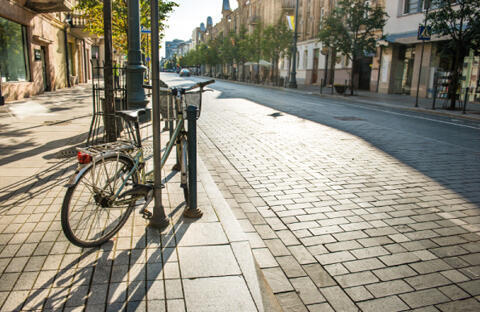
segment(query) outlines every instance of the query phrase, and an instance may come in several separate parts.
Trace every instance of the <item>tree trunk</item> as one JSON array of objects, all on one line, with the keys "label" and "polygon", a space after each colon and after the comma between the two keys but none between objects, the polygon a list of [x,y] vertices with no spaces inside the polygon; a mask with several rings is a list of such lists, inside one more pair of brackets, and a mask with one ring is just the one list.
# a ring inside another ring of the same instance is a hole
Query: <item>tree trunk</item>
[{"label": "tree trunk", "polygon": [[113,78],[112,59],[113,54],[112,53],[113,49],[112,44],[112,0],[105,0],[103,8],[104,22],[104,33],[105,53],[104,76],[105,97],[103,110],[104,112],[104,120],[106,139],[108,142],[112,142],[116,140],[115,113],[113,84],[114,84]]},{"label": "tree trunk", "polygon": [[457,92],[459,81],[459,73],[461,54],[460,47],[457,47],[455,54],[454,61],[452,65],[452,79],[451,79],[448,92],[450,100],[450,109],[455,111],[456,105]]},{"label": "tree trunk", "polygon": [[354,77],[355,71],[356,59],[354,56],[352,59],[352,66],[350,80],[350,95],[353,96],[354,94]]}]

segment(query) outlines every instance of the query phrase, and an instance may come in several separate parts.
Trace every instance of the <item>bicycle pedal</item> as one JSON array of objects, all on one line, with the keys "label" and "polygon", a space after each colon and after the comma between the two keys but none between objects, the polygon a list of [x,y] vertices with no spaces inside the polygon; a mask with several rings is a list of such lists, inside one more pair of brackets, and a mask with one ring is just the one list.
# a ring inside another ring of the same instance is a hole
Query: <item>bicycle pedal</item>
[{"label": "bicycle pedal", "polygon": [[[147,182],[146,180],[147,184],[152,185],[154,185],[154,181],[152,180],[147,180]],[[161,183],[161,188],[164,189],[166,187],[164,183]]]},{"label": "bicycle pedal", "polygon": [[140,210],[140,212],[141,216],[142,214],[142,218],[147,219],[151,219],[153,215],[153,213],[146,209],[144,209]]}]

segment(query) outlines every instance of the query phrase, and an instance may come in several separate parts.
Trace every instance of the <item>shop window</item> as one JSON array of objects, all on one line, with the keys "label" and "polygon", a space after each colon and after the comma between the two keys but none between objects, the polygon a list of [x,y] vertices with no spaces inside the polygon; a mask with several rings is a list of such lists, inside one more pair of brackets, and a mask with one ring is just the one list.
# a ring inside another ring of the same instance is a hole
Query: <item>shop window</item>
[{"label": "shop window", "polygon": [[0,17],[0,69],[2,81],[30,81],[30,76],[29,63],[28,61],[26,27],[16,23]]}]

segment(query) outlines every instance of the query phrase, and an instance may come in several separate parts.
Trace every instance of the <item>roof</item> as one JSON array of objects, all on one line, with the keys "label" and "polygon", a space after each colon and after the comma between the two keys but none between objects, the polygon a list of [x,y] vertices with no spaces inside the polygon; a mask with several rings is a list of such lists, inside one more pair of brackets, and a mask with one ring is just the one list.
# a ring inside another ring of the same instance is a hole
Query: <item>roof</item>
[{"label": "roof", "polygon": [[222,12],[223,11],[231,11],[231,6],[230,8],[229,0],[223,0]]}]

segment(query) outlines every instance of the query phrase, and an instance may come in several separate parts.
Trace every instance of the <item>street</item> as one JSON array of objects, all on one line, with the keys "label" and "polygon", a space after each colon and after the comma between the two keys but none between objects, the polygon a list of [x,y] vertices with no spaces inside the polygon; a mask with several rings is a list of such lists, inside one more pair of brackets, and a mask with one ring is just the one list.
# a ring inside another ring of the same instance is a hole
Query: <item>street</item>
[{"label": "street", "polygon": [[[283,307],[290,311],[395,311],[425,307],[429,311],[477,311],[480,307],[480,133],[480,123],[476,121],[363,104],[349,98],[326,98],[219,81],[211,87],[216,91],[206,96],[199,124],[200,155],[249,237],[253,252],[266,278]],[[160,76],[170,85],[189,83],[173,74]]]}]

